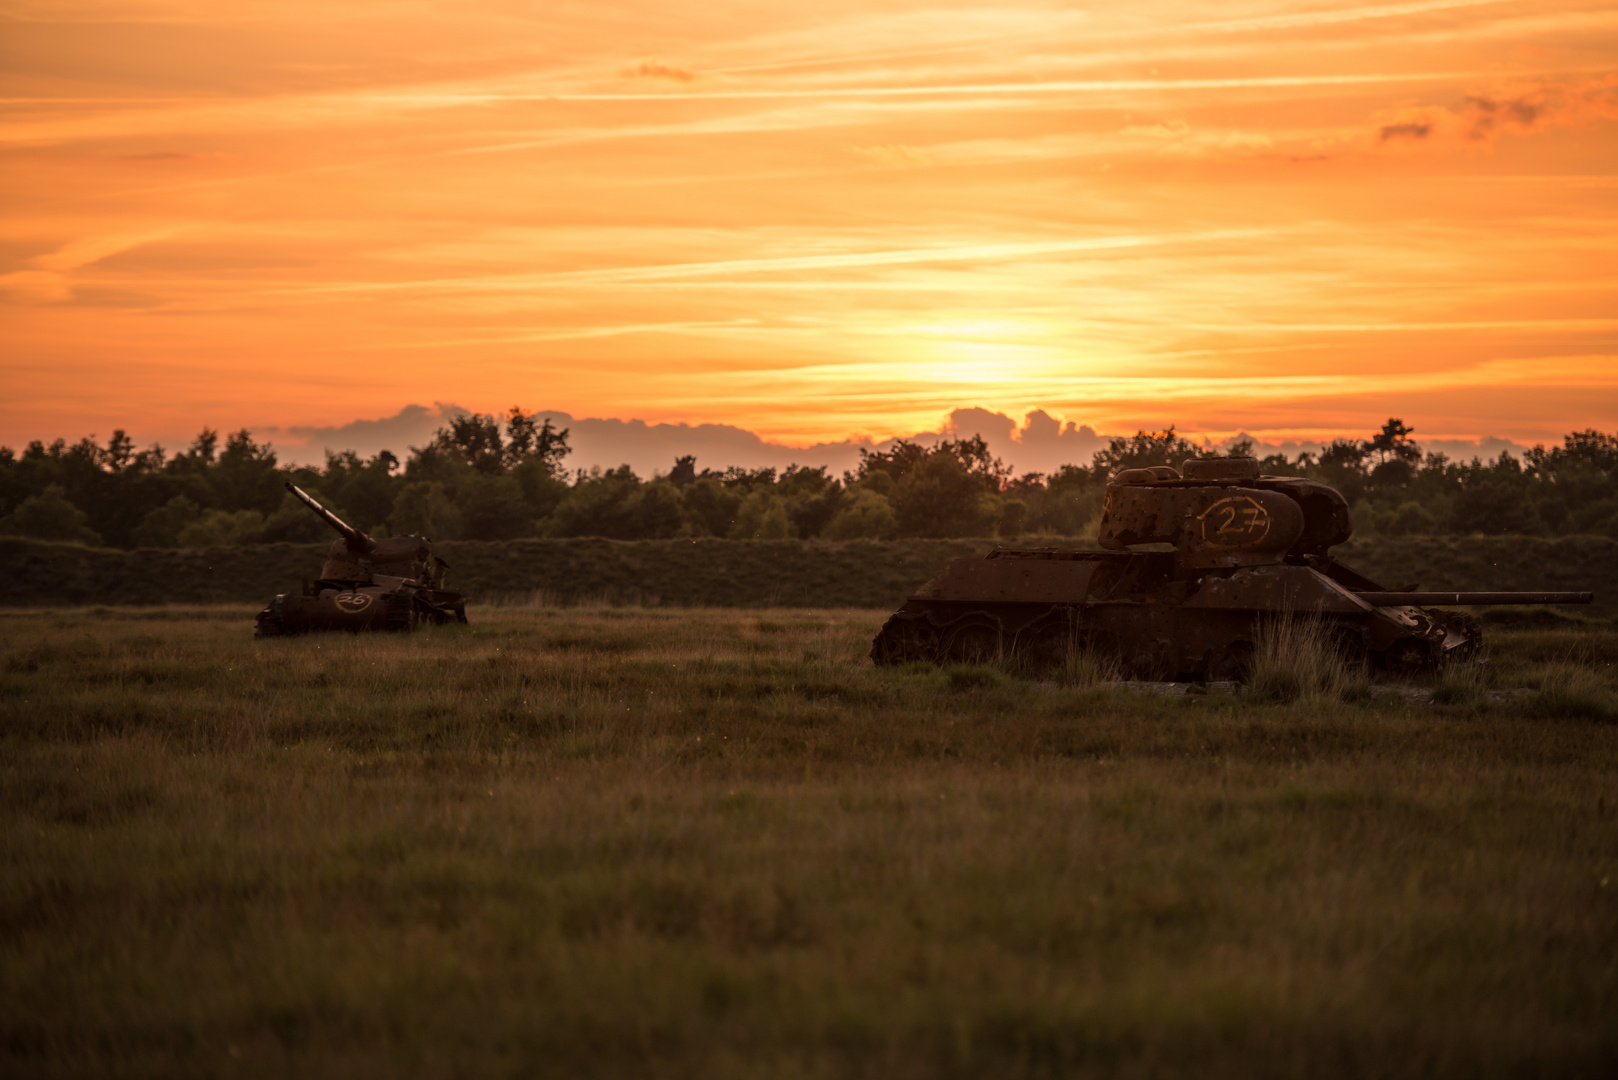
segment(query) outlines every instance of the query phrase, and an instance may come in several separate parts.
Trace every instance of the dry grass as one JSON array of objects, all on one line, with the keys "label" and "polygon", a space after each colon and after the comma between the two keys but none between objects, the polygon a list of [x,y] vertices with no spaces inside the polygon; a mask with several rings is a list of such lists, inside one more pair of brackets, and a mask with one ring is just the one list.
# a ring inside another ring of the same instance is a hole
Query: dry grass
[{"label": "dry grass", "polygon": [[1045,684],[994,669],[874,668],[861,658],[885,612],[475,611],[476,625],[395,638],[252,641],[247,608],[0,614],[0,1070],[9,1075],[287,1075],[844,1076],[1612,1074],[1618,1040],[1618,725],[1535,703],[1612,692],[1618,637],[1575,631],[1496,635],[1494,682],[1542,688],[1523,706],[1468,702],[1416,708],[1385,696],[1346,703],[1316,676],[1292,705],[1214,695],[1170,700],[1121,693],[1093,671]]},{"label": "dry grass", "polygon": [[1447,664],[1436,675],[1432,692],[1432,701],[1437,704],[1467,707],[1480,707],[1487,701],[1491,683],[1492,670],[1484,658]]},{"label": "dry grass", "polygon": [[1055,675],[1062,686],[1074,689],[1092,689],[1121,681],[1124,676],[1121,662],[1109,652],[1070,646],[1064,657],[1063,664]]},{"label": "dry grass", "polygon": [[1261,700],[1282,703],[1320,704],[1341,701],[1363,700],[1369,696],[1369,682],[1363,664],[1350,661],[1333,635],[1333,626],[1319,617],[1287,612],[1260,622],[1246,691]]},{"label": "dry grass", "polygon": [[1609,681],[1585,666],[1564,662],[1548,666],[1543,672],[1534,705],[1539,713],[1548,717],[1602,721],[1618,721],[1618,700]]}]

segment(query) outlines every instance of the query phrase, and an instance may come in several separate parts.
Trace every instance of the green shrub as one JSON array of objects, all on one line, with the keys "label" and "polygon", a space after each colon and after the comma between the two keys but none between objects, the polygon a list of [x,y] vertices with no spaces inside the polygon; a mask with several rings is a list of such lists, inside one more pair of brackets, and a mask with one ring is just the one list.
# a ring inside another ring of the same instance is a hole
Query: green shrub
[{"label": "green shrub", "polygon": [[446,493],[442,483],[435,481],[418,481],[406,485],[394,501],[389,524],[394,534],[415,534],[439,540],[451,540],[459,538],[462,532],[462,516],[459,509]]},{"label": "green shrub", "polygon": [[823,537],[833,540],[843,540],[864,538],[887,539],[892,537],[896,529],[895,514],[888,499],[877,493],[863,488],[853,488],[843,498],[841,507],[826,527]]},{"label": "green shrub", "polygon": [[13,513],[0,519],[0,534],[9,534],[43,540],[64,541],[94,546],[101,543],[101,536],[86,525],[87,515],[69,500],[63,487],[55,484],[46,487],[43,493],[25,498]]},{"label": "green shrub", "polygon": [[[290,492],[285,492],[278,507],[246,541],[251,542],[329,543],[336,535],[329,525]],[[345,508],[324,491],[311,487],[304,490],[339,518],[364,531],[367,524],[355,521]],[[189,544],[182,542],[178,546],[210,546]],[[181,528],[181,536],[189,523]]]},{"label": "green shrub", "polygon": [[744,498],[737,509],[735,521],[728,533],[728,538],[735,540],[764,540],[785,539],[793,534],[785,500],[768,492],[760,490],[753,492]]},{"label": "green shrub", "polygon": [[231,511],[211,510],[180,530],[177,544],[186,549],[231,547],[246,543],[256,536],[264,524],[263,514],[253,510]]},{"label": "green shrub", "polygon": [[167,503],[148,512],[133,532],[133,539],[138,548],[173,548],[179,546],[178,538],[181,531],[200,517],[202,512],[201,507],[191,499],[181,495],[170,499]]}]

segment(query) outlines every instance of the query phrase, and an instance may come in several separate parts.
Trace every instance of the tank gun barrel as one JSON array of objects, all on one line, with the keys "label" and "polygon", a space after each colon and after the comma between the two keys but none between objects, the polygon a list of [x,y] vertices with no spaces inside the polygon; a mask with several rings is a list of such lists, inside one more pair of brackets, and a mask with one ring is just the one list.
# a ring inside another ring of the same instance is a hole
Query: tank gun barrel
[{"label": "tank gun barrel", "polygon": [[1594,601],[1594,592],[1515,592],[1366,591],[1356,593],[1359,598],[1374,606],[1440,605],[1471,606],[1536,604],[1588,604]]},{"label": "tank gun barrel", "polygon": [[320,517],[346,540],[350,549],[362,554],[368,554],[376,548],[376,541],[367,535],[346,523],[297,486],[288,481],[284,485],[289,491]]}]

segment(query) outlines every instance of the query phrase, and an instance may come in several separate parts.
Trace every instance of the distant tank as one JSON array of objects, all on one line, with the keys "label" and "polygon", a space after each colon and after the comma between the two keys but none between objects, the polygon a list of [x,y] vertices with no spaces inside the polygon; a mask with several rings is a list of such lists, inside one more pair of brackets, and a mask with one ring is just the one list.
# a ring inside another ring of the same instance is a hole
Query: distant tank
[{"label": "distant tank", "polygon": [[1188,459],[1180,471],[1168,466],[1121,471],[1108,483],[1099,533],[1100,551],[996,548],[983,558],[959,558],[921,587],[880,629],[869,655],[879,665],[913,662],[978,663],[1010,654],[1035,667],[1059,664],[1071,649],[1091,650],[1116,660],[1127,676],[1148,680],[1241,678],[1250,667],[1258,625],[1267,617],[1290,613],[1321,617],[1345,654],[1405,675],[1478,655],[1481,627],[1473,616],[1420,605],[1569,604],[1593,602],[1590,592],[1436,592],[1386,588],[1333,559],[1328,551],[1351,536],[1350,506],[1338,490],[1308,479],[1260,475],[1256,458]]},{"label": "distant tank", "polygon": [[462,595],[442,589],[448,565],[432,554],[430,539],[413,534],[377,540],[351,527],[290,481],[285,487],[340,534],[328,551],[319,579],[305,582],[302,594],[279,594],[257,615],[255,637],[272,637],[316,631],[410,631],[421,623],[467,623]]}]

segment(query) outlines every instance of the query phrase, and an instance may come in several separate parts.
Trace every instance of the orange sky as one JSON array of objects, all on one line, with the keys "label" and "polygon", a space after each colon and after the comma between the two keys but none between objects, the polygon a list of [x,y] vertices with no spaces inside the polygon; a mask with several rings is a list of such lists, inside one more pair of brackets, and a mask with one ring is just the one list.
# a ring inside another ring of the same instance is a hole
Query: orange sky
[{"label": "orange sky", "polygon": [[0,444],[126,428],[140,440],[188,436],[199,426],[334,425],[437,399],[488,410],[515,404],[593,416],[735,423],[788,443],[934,429],[953,406],[1049,413],[1106,431],[1167,424],[1215,438],[1241,428],[1274,439],[1365,433],[1398,414],[1427,436],[1553,439],[1572,428],[1618,424],[1618,11],[1602,0],[1396,3],[1151,2],[1103,4],[739,0],[518,3],[0,0]]}]

